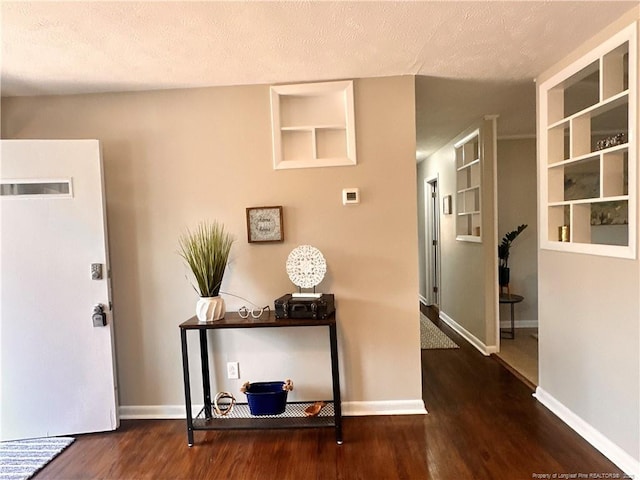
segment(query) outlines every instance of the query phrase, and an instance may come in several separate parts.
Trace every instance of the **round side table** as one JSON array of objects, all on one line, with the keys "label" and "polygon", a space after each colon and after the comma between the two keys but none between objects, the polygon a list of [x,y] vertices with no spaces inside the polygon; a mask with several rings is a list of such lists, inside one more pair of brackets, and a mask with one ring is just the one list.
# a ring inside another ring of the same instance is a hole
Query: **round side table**
[{"label": "round side table", "polygon": [[510,308],[511,318],[510,317],[511,326],[510,330],[500,329],[501,338],[510,339],[514,339],[515,337],[514,316],[515,318],[514,308],[515,304],[522,302],[524,299],[524,297],[516,294],[507,294],[499,293],[499,304],[509,304]]}]

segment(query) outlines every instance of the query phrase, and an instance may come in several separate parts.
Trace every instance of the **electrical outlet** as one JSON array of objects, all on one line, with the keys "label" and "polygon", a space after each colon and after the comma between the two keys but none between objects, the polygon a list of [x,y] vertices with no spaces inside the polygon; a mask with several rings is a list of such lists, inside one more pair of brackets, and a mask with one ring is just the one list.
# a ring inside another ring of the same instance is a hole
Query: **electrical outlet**
[{"label": "electrical outlet", "polygon": [[238,362],[227,362],[227,375],[228,379],[238,379],[239,377],[239,366]]}]

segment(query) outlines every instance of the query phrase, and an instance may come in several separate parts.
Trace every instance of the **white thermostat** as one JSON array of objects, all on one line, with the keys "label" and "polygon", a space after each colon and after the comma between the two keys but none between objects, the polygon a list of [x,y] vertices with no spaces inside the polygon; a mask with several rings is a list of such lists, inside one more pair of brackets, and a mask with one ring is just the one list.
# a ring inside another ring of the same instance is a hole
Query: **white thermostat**
[{"label": "white thermostat", "polygon": [[343,205],[354,204],[360,204],[360,199],[359,188],[344,188],[342,192],[342,199]]}]

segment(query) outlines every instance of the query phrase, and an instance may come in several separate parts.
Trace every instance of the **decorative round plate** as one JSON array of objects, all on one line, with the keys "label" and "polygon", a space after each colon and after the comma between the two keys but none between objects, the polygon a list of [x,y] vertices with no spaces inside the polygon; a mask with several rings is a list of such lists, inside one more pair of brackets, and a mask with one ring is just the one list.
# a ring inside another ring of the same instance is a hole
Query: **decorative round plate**
[{"label": "decorative round plate", "polygon": [[291,281],[297,286],[301,288],[312,288],[318,285],[323,279],[326,272],[326,262],[324,257],[318,249],[309,245],[301,245],[292,250],[287,259],[286,266],[287,273]]}]

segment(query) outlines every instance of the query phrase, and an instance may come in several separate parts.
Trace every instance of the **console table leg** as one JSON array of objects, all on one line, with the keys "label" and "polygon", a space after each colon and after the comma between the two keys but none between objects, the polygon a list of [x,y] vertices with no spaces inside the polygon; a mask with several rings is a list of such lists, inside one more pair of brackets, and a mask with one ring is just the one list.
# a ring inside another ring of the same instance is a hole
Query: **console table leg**
[{"label": "console table leg", "polygon": [[339,445],[343,443],[342,432],[341,396],[340,390],[339,371],[337,336],[337,329],[335,324],[329,326],[331,354],[331,361],[333,385],[334,417],[336,436],[336,441]]},{"label": "console table leg", "polygon": [[211,394],[210,379],[208,351],[207,330],[200,330],[200,340],[201,364],[203,388],[204,400],[204,410],[206,418],[212,418],[211,401]]},{"label": "console table leg", "polygon": [[189,373],[188,354],[187,347],[186,330],[182,329],[180,330],[181,338],[181,344],[183,368],[183,373],[185,396],[185,401],[187,425],[188,446],[191,447],[194,443],[193,427],[192,410],[190,390],[190,380]]},{"label": "console table leg", "polygon": [[515,339],[515,331],[514,322],[515,308],[515,304],[512,303],[511,306],[511,338],[514,339]]}]

